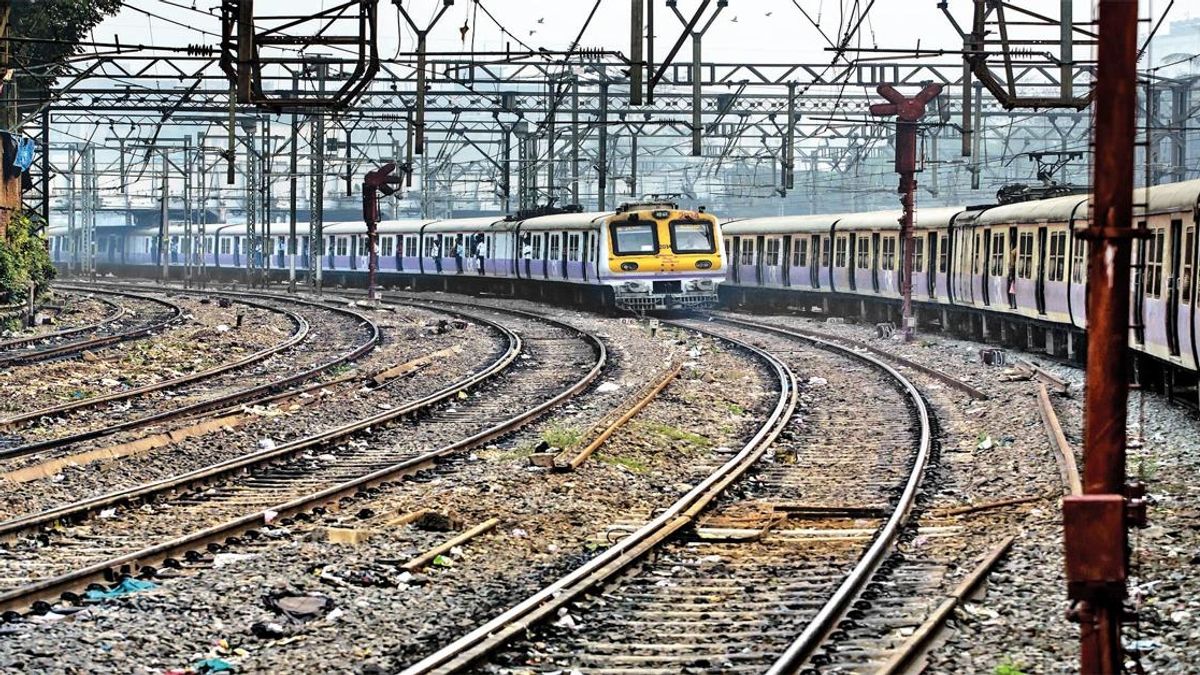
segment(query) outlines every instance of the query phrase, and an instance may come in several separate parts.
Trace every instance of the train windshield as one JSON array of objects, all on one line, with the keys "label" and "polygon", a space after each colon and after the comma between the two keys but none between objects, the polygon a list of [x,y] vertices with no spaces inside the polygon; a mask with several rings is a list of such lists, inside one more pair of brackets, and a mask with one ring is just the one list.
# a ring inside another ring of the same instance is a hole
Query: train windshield
[{"label": "train windshield", "polygon": [[654,223],[623,223],[612,225],[613,241],[613,252],[617,255],[631,255],[657,252],[657,244]]},{"label": "train windshield", "polygon": [[705,221],[680,220],[671,222],[670,227],[672,249],[677,253],[714,253],[716,249],[712,223]]}]

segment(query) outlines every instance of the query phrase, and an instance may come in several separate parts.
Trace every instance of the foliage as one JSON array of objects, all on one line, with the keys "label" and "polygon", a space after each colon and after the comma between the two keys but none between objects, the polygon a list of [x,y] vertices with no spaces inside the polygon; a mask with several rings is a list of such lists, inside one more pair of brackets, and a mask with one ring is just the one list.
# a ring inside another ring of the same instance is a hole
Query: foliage
[{"label": "foliage", "polygon": [[33,223],[26,214],[18,212],[11,219],[8,225],[6,238],[0,241],[0,304],[9,304],[26,300],[28,283],[32,280],[37,286],[39,295],[49,290],[48,283],[55,275],[55,270],[51,263],[44,239],[34,233]]},{"label": "foliage", "polygon": [[582,439],[582,435],[580,431],[570,427],[559,425],[553,425],[542,432],[542,439],[552,447],[562,449],[570,448],[579,443]]},{"label": "foliage", "polygon": [[44,100],[54,79],[63,73],[65,60],[83,51],[80,41],[88,39],[91,29],[106,17],[118,11],[122,4],[122,0],[14,0],[11,4],[10,33],[13,37],[34,39],[39,41],[14,41],[12,59],[17,68],[17,84],[20,97]]},{"label": "foliage", "polygon": [[1015,662],[1009,658],[1007,658],[994,668],[994,675],[1025,675],[1021,669],[1023,664],[1019,662]]}]

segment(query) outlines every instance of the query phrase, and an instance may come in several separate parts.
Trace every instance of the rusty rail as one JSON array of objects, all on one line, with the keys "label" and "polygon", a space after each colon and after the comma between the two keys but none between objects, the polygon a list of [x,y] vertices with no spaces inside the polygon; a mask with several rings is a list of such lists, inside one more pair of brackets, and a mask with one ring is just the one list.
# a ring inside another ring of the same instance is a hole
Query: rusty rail
[{"label": "rusty rail", "polygon": [[661,373],[647,388],[637,393],[631,406],[615,420],[608,421],[597,436],[582,449],[566,448],[561,455],[564,458],[560,464],[559,458],[554,459],[556,468],[563,470],[576,470],[616,432],[653,400],[678,376],[682,368],[682,362],[678,362]]},{"label": "rusty rail", "polygon": [[895,675],[903,672],[924,652],[958,605],[975,593],[977,589],[1012,546],[1016,536],[1009,536],[991,550],[969,575],[962,580],[954,590],[917,629],[901,647],[893,657],[877,671],[875,675]]},{"label": "rusty rail", "polygon": [[1055,448],[1057,461],[1067,494],[1074,495],[1082,494],[1082,484],[1073,448],[1065,437],[1049,396],[1045,383],[1038,382],[1039,409],[1050,444]]}]

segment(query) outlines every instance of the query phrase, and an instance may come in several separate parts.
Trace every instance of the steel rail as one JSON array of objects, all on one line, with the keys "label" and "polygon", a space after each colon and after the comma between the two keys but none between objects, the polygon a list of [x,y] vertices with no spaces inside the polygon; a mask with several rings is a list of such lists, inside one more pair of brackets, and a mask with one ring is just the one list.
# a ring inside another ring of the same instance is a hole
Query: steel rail
[{"label": "steel rail", "polygon": [[[840,343],[856,349],[863,350],[934,378],[978,400],[988,400],[989,396],[976,388],[941,371],[860,341],[852,339],[803,328],[789,327],[788,330],[801,337],[814,339],[830,343]],[[735,319],[744,324],[767,329],[775,329],[770,325],[746,319]],[[720,319],[729,317],[713,314],[714,318]]]},{"label": "steel rail", "polygon": [[[0,612],[14,611],[39,602],[46,602],[89,583],[112,578],[114,570],[132,566],[149,567],[210,543],[223,541],[273,520],[304,512],[354,494],[369,487],[433,467],[442,458],[469,448],[474,448],[512,432],[591,385],[607,363],[607,351],[602,341],[593,335],[559,321],[517,310],[495,310],[516,314],[557,325],[581,337],[591,344],[596,357],[594,366],[573,384],[548,400],[465,439],[297,499],[246,515],[200,531],[0,594]],[[25,518],[0,523],[0,538],[58,521],[70,514],[78,516],[109,506],[211,480],[293,453],[339,440],[365,429],[425,410],[501,373],[516,360],[523,348],[522,337],[508,329],[478,316],[471,319],[493,325],[507,338],[508,348],[485,369],[408,405],[286,445],[268,452],[260,452],[156,483]]]},{"label": "steel rail", "polygon": [[[96,397],[89,398],[31,411],[0,419],[0,430],[39,418],[58,415],[103,404],[124,400],[156,391],[202,380],[260,362],[303,341],[309,334],[310,326],[304,318],[291,311],[274,308],[252,301],[241,301],[247,305],[284,314],[293,324],[293,330],[288,339],[283,342],[253,353],[235,361],[227,362],[202,371]],[[7,451],[0,451],[0,458],[8,456]]]},{"label": "steel rail", "polygon": [[[132,330],[39,350],[11,355],[0,356],[0,366],[26,365],[54,358],[59,358],[81,352],[85,350],[140,338],[164,327],[182,315],[182,307],[168,301],[136,293],[111,290],[105,292],[155,303],[167,307],[170,311],[167,317]],[[77,287],[63,285],[59,287],[75,290],[85,290]]]},{"label": "steel rail", "polygon": [[[332,360],[286,377],[232,392],[226,395],[146,416],[122,421],[115,424],[62,437],[44,440],[0,451],[0,460],[31,454],[174,418],[201,414],[246,401],[253,398],[311,378],[330,368],[359,358],[376,347],[381,339],[380,327],[366,316],[345,308],[336,307],[297,298],[288,298],[292,302],[344,313],[361,321],[370,328],[370,337],[361,344]],[[38,417],[49,414],[60,414],[70,409],[61,406],[50,409],[43,409]],[[160,384],[159,388],[178,384],[182,381],[177,379]],[[0,429],[11,424],[15,418],[0,420]],[[102,397],[87,400],[94,403],[109,400],[119,400]],[[279,347],[275,353],[300,342],[296,340],[290,344]],[[241,296],[235,293],[213,292],[208,294]],[[307,326],[306,320],[296,315],[299,320]],[[229,367],[238,367],[237,362]]]},{"label": "steel rail", "polygon": [[784,363],[763,350],[735,339],[709,334],[758,356],[774,373],[779,381],[779,396],[765,423],[737,454],[650,522],[578,568],[523,601],[404,670],[401,675],[454,672],[462,669],[499,647],[537,621],[551,614],[584,592],[609,579],[656,547],[682,528],[694,522],[695,517],[756,462],[784,429],[796,406],[797,392],[794,375]]},{"label": "steel rail", "polygon": [[47,333],[16,338],[0,342],[0,351],[8,351],[21,346],[36,342],[61,338],[80,333],[98,329],[117,320],[126,313],[125,309],[109,300],[98,297],[92,298],[113,308],[112,312],[97,322],[73,328]]},{"label": "steel rail", "polygon": [[930,456],[932,423],[926,404],[916,387],[903,375],[882,360],[826,339],[791,330],[723,317],[713,317],[719,322],[750,327],[805,341],[852,356],[889,374],[905,391],[916,410],[920,428],[920,438],[915,459],[903,490],[892,513],[877,535],[869,548],[797,639],[792,643],[767,671],[768,675],[781,675],[797,672],[804,661],[834,627],[851,603],[865,587],[890,550],[904,527],[913,506]]}]

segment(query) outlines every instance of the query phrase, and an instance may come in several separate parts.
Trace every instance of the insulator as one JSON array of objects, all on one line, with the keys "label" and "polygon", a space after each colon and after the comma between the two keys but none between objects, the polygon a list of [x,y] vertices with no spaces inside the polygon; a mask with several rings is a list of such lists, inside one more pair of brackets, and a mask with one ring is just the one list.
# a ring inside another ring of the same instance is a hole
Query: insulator
[{"label": "insulator", "polygon": [[211,45],[195,44],[188,44],[186,48],[186,53],[190,56],[208,57],[214,55],[215,49]]}]

